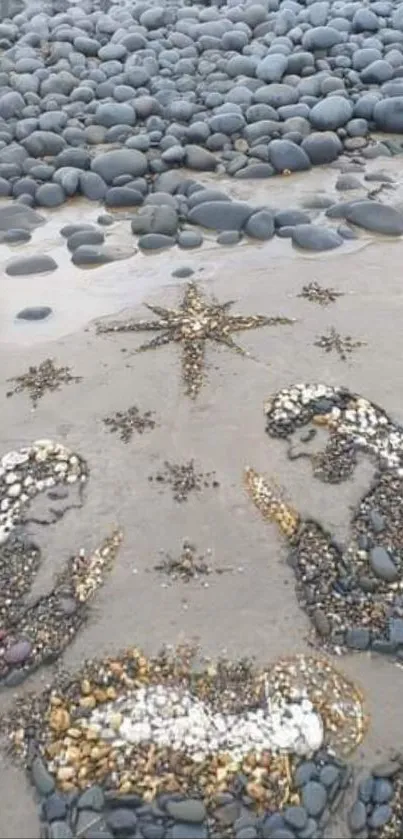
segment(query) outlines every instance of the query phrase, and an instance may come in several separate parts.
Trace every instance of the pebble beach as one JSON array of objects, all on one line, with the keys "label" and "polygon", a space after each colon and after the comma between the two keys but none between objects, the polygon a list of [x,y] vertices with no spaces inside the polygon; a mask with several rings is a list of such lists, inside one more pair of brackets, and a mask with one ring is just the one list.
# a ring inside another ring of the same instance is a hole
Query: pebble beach
[{"label": "pebble beach", "polygon": [[403,834],[403,745],[400,741],[403,646],[403,412],[401,399],[403,182],[403,4],[389,0],[259,0],[136,2],[132,0],[0,0],[0,382],[2,408],[0,470],[0,836],[9,839],[396,839]]}]

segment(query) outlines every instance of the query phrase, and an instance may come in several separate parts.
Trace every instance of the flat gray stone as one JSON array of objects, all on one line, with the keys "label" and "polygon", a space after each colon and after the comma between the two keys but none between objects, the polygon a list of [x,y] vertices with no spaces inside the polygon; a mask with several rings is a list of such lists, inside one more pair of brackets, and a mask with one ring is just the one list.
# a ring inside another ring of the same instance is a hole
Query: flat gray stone
[{"label": "flat gray stone", "polygon": [[119,207],[140,206],[143,202],[143,194],[137,190],[123,186],[117,186],[107,189],[104,201],[106,207]]},{"label": "flat gray stone", "polygon": [[294,172],[307,170],[311,168],[311,162],[306,152],[298,145],[288,140],[273,140],[269,145],[269,158],[274,168],[278,173],[282,173],[286,171]]},{"label": "flat gray stone", "polygon": [[314,251],[323,251],[335,249],[343,243],[343,238],[339,236],[336,232],[330,229],[310,224],[298,225],[291,228],[291,237],[294,244],[303,249]]},{"label": "flat gray stone", "polygon": [[0,207],[0,231],[7,231],[13,228],[20,228],[26,230],[32,230],[41,225],[45,222],[45,218],[29,207],[17,203]]},{"label": "flat gray stone", "polygon": [[73,233],[67,240],[67,247],[70,252],[74,252],[79,247],[83,245],[100,245],[104,243],[104,234],[100,231],[94,229],[92,230],[84,230]]},{"label": "flat gray stone", "polygon": [[302,803],[309,815],[315,818],[321,814],[326,807],[327,799],[326,790],[322,784],[316,781],[309,781],[302,789]]},{"label": "flat gray stone", "polygon": [[185,165],[190,169],[202,171],[214,171],[217,167],[218,161],[214,155],[209,151],[198,145],[187,145],[185,148]]},{"label": "flat gray stone", "polygon": [[116,149],[97,155],[92,161],[91,166],[91,170],[100,176],[106,184],[110,184],[121,175],[130,175],[134,177],[139,177],[145,174],[148,168],[147,159],[143,153],[134,149]]},{"label": "flat gray stone", "polygon": [[220,233],[217,237],[217,243],[223,246],[230,246],[238,244],[242,238],[242,234],[238,231],[229,230],[231,231],[224,231]]},{"label": "flat gray stone", "polygon": [[366,825],[366,821],[367,817],[366,807],[363,801],[357,800],[354,804],[350,811],[348,815],[348,824],[353,834],[358,833],[364,829]]},{"label": "flat gray stone", "polygon": [[158,206],[146,205],[137,214],[132,217],[131,226],[132,232],[137,235],[148,234],[161,234],[169,236],[175,236],[178,226],[178,216],[176,210],[171,207],[166,205]]},{"label": "flat gray stone", "polygon": [[166,808],[170,816],[176,820],[179,821],[195,823],[200,823],[204,821],[206,814],[206,809],[204,803],[196,799],[188,799],[181,801],[168,801]]},{"label": "flat gray stone", "polygon": [[47,306],[39,306],[35,307],[28,307],[21,310],[17,313],[17,319],[24,320],[33,321],[42,320],[48,317],[52,312],[51,307]]},{"label": "flat gray stone", "polygon": [[42,796],[49,795],[55,788],[55,783],[54,779],[47,769],[41,757],[35,757],[32,764],[31,774],[32,780],[38,792]]},{"label": "flat gray stone", "polygon": [[144,250],[154,250],[166,248],[171,247],[176,243],[174,237],[158,233],[150,233],[141,236],[138,241],[139,247]]},{"label": "flat gray stone", "polygon": [[275,227],[273,214],[267,210],[260,210],[251,215],[247,221],[244,228],[246,234],[253,238],[261,240],[270,240],[274,235],[274,231]]},{"label": "flat gray stone", "polygon": [[254,208],[244,203],[238,202],[225,203],[225,212],[223,212],[223,203],[220,201],[209,201],[198,205],[192,208],[188,215],[188,222],[195,224],[199,224],[205,228],[218,231],[229,230],[241,230],[249,217],[253,214]]},{"label": "flat gray stone", "polygon": [[31,255],[33,256],[19,257],[11,261],[6,268],[6,273],[10,276],[21,276],[40,273],[50,272],[56,270],[58,266],[54,259],[48,255]]},{"label": "flat gray stone", "polygon": [[399,571],[387,550],[381,546],[377,546],[372,548],[369,555],[369,561],[372,569],[377,577],[387,582],[394,582],[399,579]]},{"label": "flat gray stone", "polygon": [[201,233],[197,231],[184,230],[179,233],[177,238],[177,242],[178,246],[185,249],[189,249],[196,248],[201,246],[203,242],[203,237]]},{"label": "flat gray stone", "polygon": [[398,236],[403,234],[403,214],[392,207],[378,202],[368,200],[366,201],[354,202],[348,209],[345,215],[346,220],[372,232],[375,232],[386,235],[394,235]]}]

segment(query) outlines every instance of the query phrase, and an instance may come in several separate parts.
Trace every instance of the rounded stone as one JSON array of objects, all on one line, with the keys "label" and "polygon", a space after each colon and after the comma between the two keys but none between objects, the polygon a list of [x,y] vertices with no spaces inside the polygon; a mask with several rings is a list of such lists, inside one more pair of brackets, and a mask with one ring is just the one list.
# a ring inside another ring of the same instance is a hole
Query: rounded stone
[{"label": "rounded stone", "polygon": [[88,245],[81,245],[74,250],[71,260],[76,266],[96,266],[106,264],[113,261],[113,256],[107,252],[103,251],[100,247]]},{"label": "rounded stone", "polygon": [[204,804],[202,801],[195,799],[186,799],[182,801],[168,801],[166,808],[170,816],[177,821],[195,823],[199,823],[203,822],[206,816],[206,809]]},{"label": "rounded stone", "polygon": [[291,806],[284,809],[283,815],[285,822],[293,828],[299,831],[303,829],[306,825],[308,820],[308,816],[306,811],[303,807],[297,806]]},{"label": "rounded stone", "polygon": [[4,651],[4,660],[7,664],[14,665],[23,664],[30,656],[32,649],[32,645],[30,641],[26,640],[22,640],[15,643]]},{"label": "rounded stone", "polygon": [[56,270],[58,266],[54,259],[48,255],[31,255],[33,256],[19,257],[11,261],[6,268],[6,273],[10,276],[21,276],[40,273],[50,272]]},{"label": "rounded stone", "polygon": [[283,76],[287,68],[287,58],[280,53],[268,55],[258,63],[256,71],[257,77],[267,83],[275,82],[279,82]]},{"label": "rounded stone", "polygon": [[214,155],[206,149],[205,149],[200,146],[191,144],[185,146],[185,165],[190,169],[202,171],[213,171],[217,168],[218,162]]},{"label": "rounded stone", "polygon": [[171,272],[173,277],[182,279],[187,278],[193,275],[194,274],[194,270],[188,266],[181,266]]},{"label": "rounded stone", "polygon": [[107,187],[103,179],[99,175],[94,172],[81,172],[79,179],[79,188],[81,193],[89,200],[101,201],[104,197],[106,193]]},{"label": "rounded stone", "polygon": [[351,223],[370,231],[386,235],[394,235],[398,236],[403,234],[403,214],[392,207],[381,203],[369,200],[363,200],[365,201],[355,202],[350,205],[346,211],[345,218]]},{"label": "rounded stone", "polygon": [[17,244],[24,243],[28,241],[32,238],[30,232],[26,230],[17,228],[12,228],[4,233],[3,235],[0,235],[0,241],[4,243],[11,244]]},{"label": "rounded stone", "polygon": [[106,103],[99,105],[95,113],[94,119],[97,124],[102,126],[108,128],[118,125],[122,125],[133,126],[136,121],[136,117],[134,109],[128,104],[114,102],[116,103]]},{"label": "rounded stone", "polygon": [[373,793],[373,799],[377,804],[381,804],[388,803],[392,798],[394,794],[394,788],[392,783],[389,780],[380,778],[375,780],[375,783]]},{"label": "rounded stone", "polygon": [[123,207],[138,206],[143,203],[143,194],[137,190],[122,186],[116,186],[107,189],[104,201],[106,207]]},{"label": "rounded stone", "polygon": [[359,650],[366,650],[370,645],[371,638],[371,634],[369,629],[365,627],[354,627],[347,630],[346,637],[346,643],[349,648]]},{"label": "rounded stone", "polygon": [[17,319],[24,320],[33,321],[42,320],[48,317],[52,312],[51,307],[47,306],[37,306],[35,307],[28,307],[23,309],[19,311],[17,315]]},{"label": "rounded stone", "polygon": [[310,169],[311,163],[307,154],[300,146],[288,140],[273,140],[269,145],[269,155],[270,161],[277,172],[282,173],[287,171],[291,172],[302,171]]},{"label": "rounded stone", "polygon": [[175,244],[175,239],[170,236],[157,233],[150,233],[141,236],[138,241],[139,247],[144,250],[154,250],[166,248],[171,247]]},{"label": "rounded stone", "polygon": [[222,231],[217,237],[217,244],[224,246],[230,246],[238,244],[241,241],[242,235],[239,231],[235,230],[231,230],[227,231]]},{"label": "rounded stone", "polygon": [[326,789],[321,783],[314,781],[309,781],[302,789],[302,803],[307,813],[314,818],[320,815],[326,807],[327,799]]},{"label": "rounded stone", "polygon": [[218,231],[229,230],[241,230],[249,217],[253,214],[254,210],[247,204],[240,202],[231,202],[225,203],[225,212],[223,212],[223,203],[220,201],[206,201],[194,207],[189,211],[188,220],[191,223],[199,224],[204,227]]},{"label": "rounded stone", "polygon": [[391,818],[393,814],[392,807],[388,804],[382,804],[373,808],[372,812],[368,819],[368,827],[372,830],[378,830],[384,826]]},{"label": "rounded stone", "polygon": [[350,811],[348,815],[348,824],[353,834],[358,833],[364,829],[366,825],[367,815],[365,804],[361,801],[357,800],[354,804]]},{"label": "rounded stone", "polygon": [[322,251],[335,249],[343,243],[343,238],[339,236],[336,232],[330,229],[309,224],[295,226],[291,228],[291,237],[294,244],[303,249],[314,251]]},{"label": "rounded stone", "polygon": [[276,228],[280,228],[284,226],[294,226],[300,224],[310,224],[310,218],[308,214],[301,210],[297,209],[288,209],[279,211],[275,215],[274,220]]},{"label": "rounded stone", "polygon": [[383,546],[377,546],[370,549],[369,559],[370,565],[373,571],[378,578],[391,583],[399,579],[399,572],[388,551]]},{"label": "rounded stone", "polygon": [[322,133],[314,132],[304,139],[300,146],[305,152],[313,165],[321,165],[330,163],[336,160],[343,150],[343,145],[337,134],[330,132],[324,132]]},{"label": "rounded stone", "polygon": [[172,207],[165,205],[157,206],[147,205],[140,210],[132,219],[131,224],[131,229],[133,233],[137,235],[146,234],[162,234],[168,236],[173,236],[176,234],[178,225],[178,217],[176,212]]},{"label": "rounded stone", "polygon": [[252,214],[248,219],[245,225],[244,230],[246,234],[253,238],[261,240],[270,240],[273,236],[275,227],[273,214],[269,211],[264,209]]},{"label": "rounded stone", "polygon": [[201,246],[203,242],[203,237],[201,233],[194,231],[184,230],[179,233],[177,238],[177,242],[178,246],[185,249],[189,249],[196,248]]},{"label": "rounded stone", "polygon": [[373,112],[373,118],[377,128],[382,131],[393,133],[403,133],[403,96],[388,97],[376,103]]},{"label": "rounded stone", "polygon": [[344,126],[351,118],[353,114],[353,107],[349,100],[343,97],[335,95],[336,96],[330,96],[316,104],[309,113],[309,120],[314,128],[323,131],[333,130]]},{"label": "rounded stone", "polygon": [[67,240],[67,247],[71,253],[73,252],[79,247],[83,245],[98,245],[103,244],[105,236],[101,231],[93,230],[81,230],[83,231],[74,232]]},{"label": "rounded stone", "polygon": [[36,203],[40,206],[48,208],[53,208],[61,205],[64,203],[66,196],[64,191],[61,185],[56,183],[45,183],[36,189],[35,198]]},{"label": "rounded stone", "polygon": [[98,155],[92,160],[91,169],[102,178],[105,183],[110,184],[118,177],[122,175],[129,175],[135,177],[139,177],[143,175],[147,172],[148,166],[147,159],[143,153],[137,150],[128,148],[112,150]]}]

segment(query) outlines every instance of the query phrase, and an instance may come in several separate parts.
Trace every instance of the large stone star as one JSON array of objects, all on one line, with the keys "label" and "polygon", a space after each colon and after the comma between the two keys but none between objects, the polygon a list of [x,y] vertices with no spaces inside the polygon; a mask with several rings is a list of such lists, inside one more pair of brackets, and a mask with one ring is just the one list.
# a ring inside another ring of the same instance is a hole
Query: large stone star
[{"label": "large stone star", "polygon": [[211,305],[204,300],[195,283],[190,283],[186,286],[183,300],[178,309],[168,309],[157,306],[146,305],[159,319],[154,320],[131,320],[98,325],[97,333],[124,332],[157,331],[161,333],[138,348],[135,352],[141,352],[174,342],[182,345],[182,377],[186,394],[193,398],[197,396],[203,383],[205,360],[205,346],[207,340],[222,344],[240,354],[247,356],[247,352],[234,341],[231,333],[258,328],[263,326],[288,325],[295,321],[284,317],[268,317],[261,315],[244,316],[227,314],[234,301],[219,303],[213,299]]}]

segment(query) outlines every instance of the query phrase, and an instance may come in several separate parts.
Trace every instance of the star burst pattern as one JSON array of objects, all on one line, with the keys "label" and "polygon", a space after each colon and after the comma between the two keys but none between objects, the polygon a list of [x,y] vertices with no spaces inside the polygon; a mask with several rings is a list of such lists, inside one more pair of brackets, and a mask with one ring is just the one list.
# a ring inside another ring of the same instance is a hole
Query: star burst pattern
[{"label": "star burst pattern", "polygon": [[139,347],[135,352],[141,352],[173,343],[182,344],[182,376],[186,395],[195,398],[198,394],[203,383],[205,366],[205,347],[208,340],[225,346],[241,355],[248,356],[247,352],[233,340],[232,333],[259,328],[264,326],[287,325],[293,324],[294,320],[280,316],[270,317],[259,315],[232,315],[228,313],[234,301],[220,303],[214,300],[210,303],[206,302],[195,283],[188,283],[185,289],[183,300],[178,309],[171,309],[150,305],[146,307],[158,317],[154,320],[131,320],[98,325],[97,333],[155,331],[161,333]]}]

